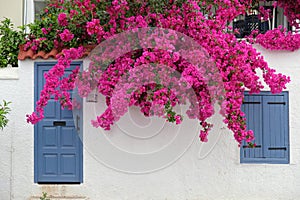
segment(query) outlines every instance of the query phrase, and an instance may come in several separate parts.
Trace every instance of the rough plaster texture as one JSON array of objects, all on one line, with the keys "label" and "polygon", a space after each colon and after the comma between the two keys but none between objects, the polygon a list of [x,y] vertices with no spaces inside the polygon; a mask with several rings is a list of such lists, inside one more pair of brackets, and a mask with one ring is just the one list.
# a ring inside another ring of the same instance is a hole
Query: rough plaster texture
[{"label": "rough plaster texture", "polygon": [[[212,142],[204,145],[196,140],[180,159],[170,166],[156,172],[138,175],[119,172],[103,165],[86,149],[84,149],[84,182],[79,185],[40,185],[34,183],[33,160],[33,126],[26,123],[25,115],[32,112],[34,106],[33,97],[34,84],[33,79],[33,61],[27,60],[20,63],[18,80],[0,80],[0,100],[5,99],[12,102],[11,107],[13,112],[9,115],[10,121],[8,125],[0,134],[0,200],[12,200],[37,199],[44,191],[56,199],[89,199],[93,200],[104,199],[129,199],[180,200],[184,199],[195,200],[206,199],[234,199],[261,199],[265,200],[272,199],[300,199],[300,136],[298,132],[300,125],[300,108],[298,103],[300,96],[299,90],[300,80],[300,51],[292,52],[272,52],[260,49],[268,62],[279,72],[291,76],[292,81],[288,86],[290,106],[289,112],[290,126],[290,164],[285,165],[259,164],[239,164],[239,149],[230,132],[225,129],[220,129],[214,132],[209,141],[217,141],[216,145]],[[114,128],[110,135],[118,136],[118,130]],[[85,103],[85,110],[94,105],[90,103]],[[85,126],[85,134],[92,130]],[[202,148],[202,153],[199,158],[199,148]],[[85,113],[87,119],[90,113]]]}]

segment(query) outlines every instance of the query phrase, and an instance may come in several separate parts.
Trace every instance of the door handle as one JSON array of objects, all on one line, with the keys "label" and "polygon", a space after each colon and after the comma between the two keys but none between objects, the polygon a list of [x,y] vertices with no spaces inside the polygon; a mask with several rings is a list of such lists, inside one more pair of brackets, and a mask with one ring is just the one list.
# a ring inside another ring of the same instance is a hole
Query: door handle
[{"label": "door handle", "polygon": [[80,131],[79,123],[80,119],[80,116],[78,114],[76,117],[76,125],[77,131]]}]

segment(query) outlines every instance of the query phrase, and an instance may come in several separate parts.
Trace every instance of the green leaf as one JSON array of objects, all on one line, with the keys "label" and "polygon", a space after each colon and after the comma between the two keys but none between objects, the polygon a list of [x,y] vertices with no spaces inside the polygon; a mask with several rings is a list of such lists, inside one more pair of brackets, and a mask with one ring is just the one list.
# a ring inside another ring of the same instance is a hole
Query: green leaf
[{"label": "green leaf", "polygon": [[4,99],[3,101],[3,105],[0,104],[0,127],[3,131],[3,129],[7,124],[9,120],[8,119],[6,115],[12,110],[7,106],[12,102],[6,102]]}]

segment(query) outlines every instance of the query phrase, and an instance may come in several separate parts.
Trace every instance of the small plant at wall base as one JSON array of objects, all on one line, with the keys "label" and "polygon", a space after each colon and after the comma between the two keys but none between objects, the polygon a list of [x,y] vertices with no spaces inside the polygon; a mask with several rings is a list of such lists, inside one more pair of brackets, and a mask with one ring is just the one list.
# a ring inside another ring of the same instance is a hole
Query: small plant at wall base
[{"label": "small plant at wall base", "polygon": [[4,105],[0,104],[0,127],[3,131],[3,129],[7,124],[9,120],[7,118],[7,114],[12,110],[7,106],[12,102],[7,102],[4,100],[3,99],[3,104]]},{"label": "small plant at wall base", "polygon": [[18,66],[18,61],[19,45],[25,42],[25,36],[24,27],[20,27],[17,30],[13,29],[13,23],[12,25],[10,18],[6,18],[0,22],[0,68],[3,68],[8,66],[9,65],[14,66],[12,67]]},{"label": "small plant at wall base", "polygon": [[42,197],[40,197],[40,200],[49,200],[51,199],[47,197],[47,193],[45,192],[43,192],[42,195]]}]

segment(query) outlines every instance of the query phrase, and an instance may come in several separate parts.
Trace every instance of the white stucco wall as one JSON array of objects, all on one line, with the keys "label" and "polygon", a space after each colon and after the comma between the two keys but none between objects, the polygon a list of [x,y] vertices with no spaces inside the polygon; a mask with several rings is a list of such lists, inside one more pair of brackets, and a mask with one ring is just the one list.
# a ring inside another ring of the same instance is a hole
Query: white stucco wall
[{"label": "white stucco wall", "polygon": [[[15,80],[0,80],[0,100],[5,99],[12,102],[11,106],[12,110],[8,126],[0,134],[0,200],[13,199],[19,200],[30,199],[37,199],[44,191],[60,200],[67,196],[71,199],[89,199],[93,200],[104,199],[159,199],[178,200],[187,199],[192,200],[207,199],[300,199],[300,135],[298,131],[300,127],[300,108],[297,103],[300,97],[299,89],[300,81],[300,50],[295,52],[281,52],[275,53],[261,49],[266,60],[279,72],[291,76],[292,81],[288,86],[289,95],[290,131],[290,164],[285,165],[279,164],[240,164],[239,150],[231,132],[224,129],[222,123],[216,123],[220,126],[209,138],[210,142],[203,145],[196,138],[192,145],[176,162],[165,168],[152,173],[136,174],[120,172],[104,165],[98,155],[104,155],[96,150],[106,151],[101,147],[93,149],[92,145],[84,147],[84,182],[79,185],[40,185],[33,183],[34,178],[33,165],[33,126],[26,123],[25,115],[33,111],[33,91],[34,87],[33,78],[33,61],[27,60],[21,62],[18,73],[19,78]],[[122,140],[120,128],[116,125],[109,134],[104,134],[107,138],[129,151],[137,151],[139,147],[143,151],[158,149],[163,144],[144,143],[144,149],[140,146],[134,144],[129,140]],[[97,110],[94,103],[85,103],[85,118],[87,125],[92,111]],[[95,130],[86,125],[84,136],[85,142],[92,142]],[[168,132],[162,138],[163,143],[171,138],[175,129],[170,128]],[[124,162],[124,157],[119,157],[120,162],[112,163],[121,169],[127,166]],[[191,134],[197,136],[197,131],[186,132],[187,138]],[[179,147],[185,143],[184,139],[175,144]],[[104,138],[100,131],[97,139]],[[145,162],[135,163],[137,166],[145,164]],[[118,156],[112,153],[111,158]],[[125,126],[120,122],[119,127]],[[132,117],[136,113],[132,111]]]},{"label": "white stucco wall", "polygon": [[9,2],[6,0],[0,0],[0,20],[3,20],[6,16],[6,18],[10,18],[12,23],[16,26],[14,27],[17,28],[19,26],[23,25],[23,0],[17,0],[9,1]]}]

